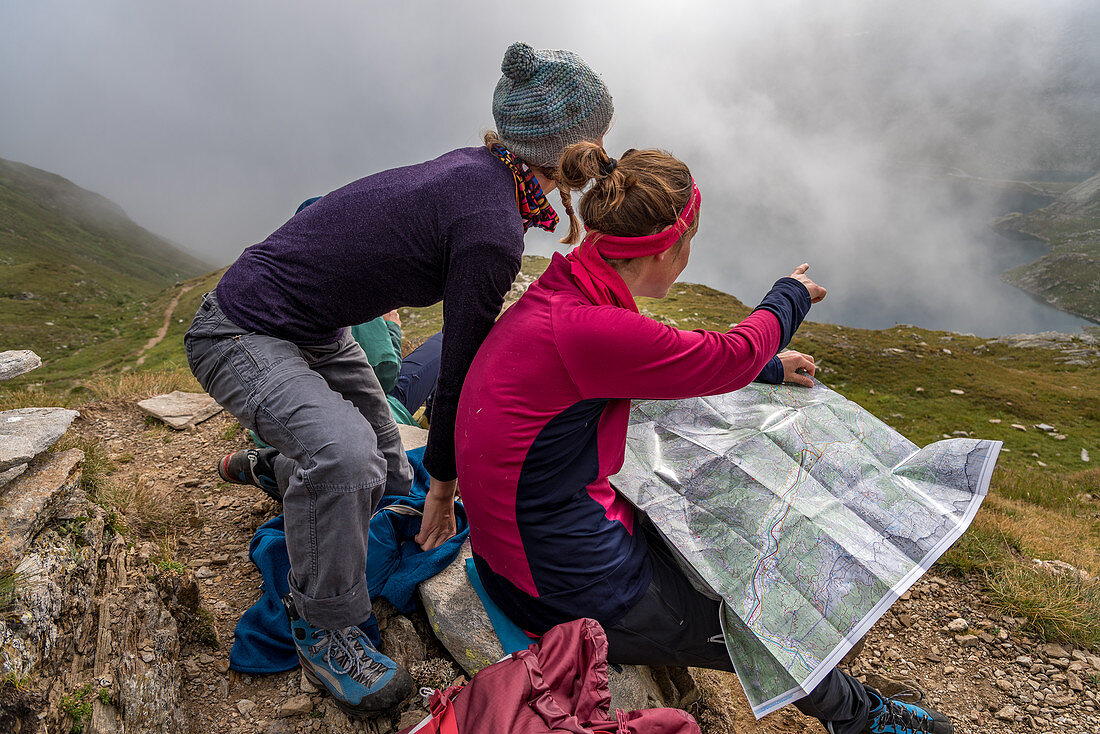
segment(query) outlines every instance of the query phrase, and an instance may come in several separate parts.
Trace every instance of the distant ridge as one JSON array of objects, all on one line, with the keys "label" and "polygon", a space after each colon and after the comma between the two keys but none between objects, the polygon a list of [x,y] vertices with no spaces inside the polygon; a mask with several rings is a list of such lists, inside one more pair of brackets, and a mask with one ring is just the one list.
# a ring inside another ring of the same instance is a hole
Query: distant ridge
[{"label": "distant ridge", "polygon": [[1018,232],[1037,238],[1048,244],[1052,252],[1035,261],[1008,271],[1001,276],[1005,281],[1039,297],[1060,309],[1100,324],[1100,173],[1064,193],[1048,206],[1026,214],[1012,213],[995,222],[995,227],[1002,232]]},{"label": "distant ridge", "polygon": [[58,175],[20,163],[0,159],[0,348],[33,348],[46,364],[36,379],[78,375],[117,362],[150,337],[148,319],[171,285],[210,271],[214,267],[182,251],[179,247],[134,223],[117,204]]},{"label": "distant ridge", "polygon": [[[113,269],[119,273],[149,279],[151,285],[162,287],[178,280],[212,270],[212,266],[184,252],[177,246],[134,223],[117,204],[94,192],[82,188],[61,176],[17,162],[0,159],[0,242],[5,256],[27,257],[31,259],[49,259],[51,252]],[[45,233],[51,235],[47,240],[40,239]]]}]

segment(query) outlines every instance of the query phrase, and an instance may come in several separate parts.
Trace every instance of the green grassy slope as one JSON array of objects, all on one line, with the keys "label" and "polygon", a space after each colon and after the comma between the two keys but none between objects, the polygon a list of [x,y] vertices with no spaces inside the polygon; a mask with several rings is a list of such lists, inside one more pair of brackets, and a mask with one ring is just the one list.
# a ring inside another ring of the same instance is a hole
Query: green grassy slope
[{"label": "green grassy slope", "polygon": [[177,281],[209,270],[209,266],[132,222],[115,204],[56,175],[18,163],[0,160],[0,333],[4,334],[0,349],[29,348],[41,355],[45,366],[28,379],[51,381],[81,376],[112,363],[138,348],[156,327],[166,301],[165,289]]}]

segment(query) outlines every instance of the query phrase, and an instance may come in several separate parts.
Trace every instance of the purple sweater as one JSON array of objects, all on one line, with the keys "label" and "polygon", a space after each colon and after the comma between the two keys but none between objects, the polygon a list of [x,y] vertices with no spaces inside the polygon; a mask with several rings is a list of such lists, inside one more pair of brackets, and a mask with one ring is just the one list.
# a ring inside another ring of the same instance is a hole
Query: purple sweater
[{"label": "purple sweater", "polygon": [[218,302],[229,318],[241,327],[304,345],[329,344],[339,338],[344,327],[366,322],[398,307],[425,307],[443,300],[444,332],[440,376],[437,384],[424,464],[432,476],[443,481],[455,478],[454,423],[461,386],[473,358],[492,325],[521,264],[524,228],[515,200],[515,182],[511,171],[485,148],[465,148],[421,164],[377,173],[337,189],[293,217],[264,241],[246,249],[217,285]]}]

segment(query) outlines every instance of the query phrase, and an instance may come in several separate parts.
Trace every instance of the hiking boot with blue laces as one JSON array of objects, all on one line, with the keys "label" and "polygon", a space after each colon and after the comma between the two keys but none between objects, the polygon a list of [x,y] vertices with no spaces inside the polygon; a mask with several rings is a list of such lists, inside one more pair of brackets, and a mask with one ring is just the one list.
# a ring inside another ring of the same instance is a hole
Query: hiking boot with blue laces
[{"label": "hiking boot with blue laces", "polygon": [[306,676],[315,686],[326,689],[333,695],[338,706],[347,714],[362,717],[369,717],[395,710],[413,691],[413,683],[408,673],[391,659],[378,651],[359,627],[353,626],[337,630],[326,630],[312,627],[298,614],[291,598],[288,594],[283,599],[300,662]]},{"label": "hiking boot with blue laces", "polygon": [[250,485],[258,487],[275,500],[281,503],[282,499],[274,471],[273,462],[279,451],[273,448],[265,449],[249,449],[226,455],[218,464],[218,474],[222,480],[230,483]]},{"label": "hiking boot with blue laces", "polygon": [[[873,689],[866,688],[872,704],[864,732],[872,734],[953,734],[953,726],[946,716],[939,712],[915,703],[906,703],[894,698],[886,698]],[[920,702],[921,696],[916,696],[916,701]]]}]

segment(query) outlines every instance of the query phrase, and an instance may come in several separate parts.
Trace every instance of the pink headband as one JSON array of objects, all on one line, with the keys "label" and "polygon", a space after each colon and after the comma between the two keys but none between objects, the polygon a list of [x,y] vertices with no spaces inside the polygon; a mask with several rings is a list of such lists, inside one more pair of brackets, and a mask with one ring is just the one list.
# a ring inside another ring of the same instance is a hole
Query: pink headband
[{"label": "pink headband", "polygon": [[614,259],[642,257],[657,254],[667,250],[682,237],[694,220],[701,204],[701,192],[692,178],[692,195],[675,222],[659,232],[649,235],[632,237],[611,235],[596,231],[589,231],[584,241],[592,241],[602,257]]}]

